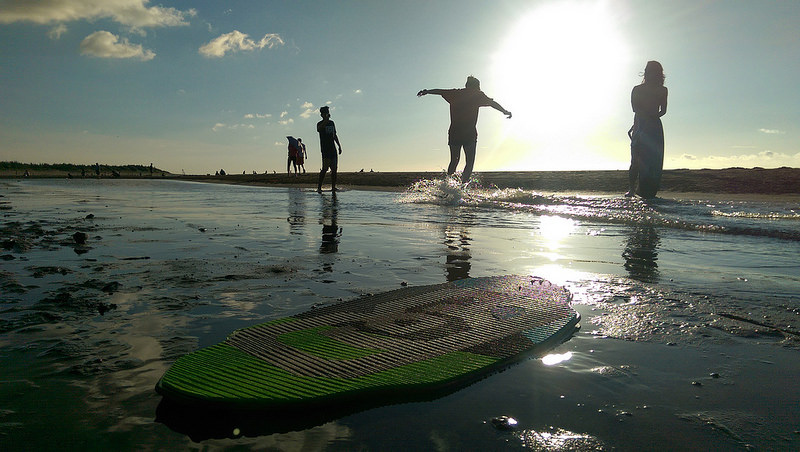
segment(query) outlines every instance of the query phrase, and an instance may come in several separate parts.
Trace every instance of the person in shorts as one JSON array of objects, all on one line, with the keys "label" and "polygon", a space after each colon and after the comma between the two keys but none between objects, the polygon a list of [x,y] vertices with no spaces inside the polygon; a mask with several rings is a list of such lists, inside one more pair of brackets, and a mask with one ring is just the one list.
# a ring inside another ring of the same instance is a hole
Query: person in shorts
[{"label": "person in shorts", "polygon": [[317,128],[320,138],[320,145],[322,157],[322,168],[319,175],[318,187],[317,192],[322,193],[322,186],[326,172],[330,169],[331,173],[331,180],[332,192],[336,192],[336,184],[338,164],[338,156],[335,148],[338,147],[338,154],[342,154],[342,149],[339,141],[334,122],[330,118],[329,106],[324,106],[320,108],[320,114],[323,119],[317,123]]},{"label": "person in shorts", "polygon": [[447,173],[449,175],[454,174],[460,159],[461,149],[463,147],[466,159],[466,164],[461,176],[462,182],[468,182],[474,165],[477,141],[477,124],[479,108],[485,106],[489,106],[503,113],[508,118],[512,117],[511,112],[507,110],[480,90],[480,81],[472,76],[468,76],[464,89],[425,89],[418,92],[418,96],[433,94],[442,96],[450,105],[450,116],[451,120],[448,143],[450,150],[451,158]]},{"label": "person in shorts", "polygon": [[307,158],[306,147],[301,138],[297,138],[298,146],[297,162],[297,166],[301,169],[303,173],[307,173],[304,167],[304,162]]}]

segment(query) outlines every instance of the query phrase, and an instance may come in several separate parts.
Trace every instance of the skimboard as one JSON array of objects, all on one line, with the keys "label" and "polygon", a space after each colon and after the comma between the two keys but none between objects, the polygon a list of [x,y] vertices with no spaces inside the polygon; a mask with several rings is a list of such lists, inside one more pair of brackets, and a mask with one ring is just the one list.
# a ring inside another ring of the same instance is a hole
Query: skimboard
[{"label": "skimboard", "polygon": [[382,400],[416,400],[456,390],[524,358],[541,353],[570,337],[578,327],[579,314],[570,307],[571,295],[567,290],[540,278],[527,276],[496,276],[467,279],[435,285],[405,288],[362,297],[234,331],[225,341],[181,357],[169,368],[157,384],[156,389],[165,399],[185,405],[227,409],[270,410],[362,403],[380,405]]}]

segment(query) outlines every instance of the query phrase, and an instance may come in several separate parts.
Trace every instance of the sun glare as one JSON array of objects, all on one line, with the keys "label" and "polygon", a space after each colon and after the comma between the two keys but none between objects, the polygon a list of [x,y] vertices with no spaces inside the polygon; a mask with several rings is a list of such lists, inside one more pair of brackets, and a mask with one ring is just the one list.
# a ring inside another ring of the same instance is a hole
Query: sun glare
[{"label": "sun glare", "polygon": [[547,4],[531,11],[519,19],[494,57],[493,65],[495,69],[493,93],[496,98],[515,103],[513,124],[508,124],[506,140],[556,159],[569,160],[568,151],[591,146],[592,135],[605,125],[621,96],[625,98],[630,78],[627,72],[628,48],[616,26],[617,19],[605,1],[562,1]]}]

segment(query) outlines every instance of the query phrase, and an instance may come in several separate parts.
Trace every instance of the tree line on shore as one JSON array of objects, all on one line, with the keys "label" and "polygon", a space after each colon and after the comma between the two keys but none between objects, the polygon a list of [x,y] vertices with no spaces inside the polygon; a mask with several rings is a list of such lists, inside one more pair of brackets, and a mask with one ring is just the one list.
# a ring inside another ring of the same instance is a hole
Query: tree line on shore
[{"label": "tree line on shore", "polygon": [[[31,174],[44,173],[65,173],[77,175],[84,174],[93,176],[98,168],[98,164],[80,165],[82,164],[62,163],[55,164],[43,163],[23,163],[15,161],[0,161],[0,173],[22,173],[27,172]],[[99,168],[102,173],[134,174],[150,175],[151,173],[161,175],[170,173],[161,169],[147,165],[109,165],[99,164]]]}]

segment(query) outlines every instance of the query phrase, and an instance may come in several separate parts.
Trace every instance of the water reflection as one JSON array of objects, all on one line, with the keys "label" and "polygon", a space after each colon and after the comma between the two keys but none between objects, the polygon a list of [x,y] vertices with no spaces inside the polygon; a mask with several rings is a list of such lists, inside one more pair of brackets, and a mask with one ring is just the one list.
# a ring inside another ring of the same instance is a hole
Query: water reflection
[{"label": "water reflection", "polygon": [[445,273],[447,281],[453,281],[468,278],[471,267],[470,258],[471,260],[470,248],[471,238],[469,235],[469,230],[466,225],[447,224],[444,229],[444,242],[446,254]]},{"label": "water reflection", "polygon": [[644,282],[657,282],[660,276],[657,262],[658,256],[658,248],[660,244],[660,238],[656,229],[651,226],[643,226],[630,229],[630,234],[626,242],[622,256],[625,260],[624,266],[632,279]]},{"label": "water reflection", "polygon": [[320,254],[328,254],[337,253],[342,232],[342,228],[337,226],[338,208],[338,201],[335,193],[329,198],[323,196],[322,205],[322,209],[320,222],[322,225],[322,233],[321,242],[319,250]]},{"label": "water reflection", "polygon": [[306,197],[302,189],[294,188],[290,188],[288,192],[288,209],[289,215],[287,219],[290,229],[290,234],[295,235],[302,235],[304,226],[305,225]]}]

